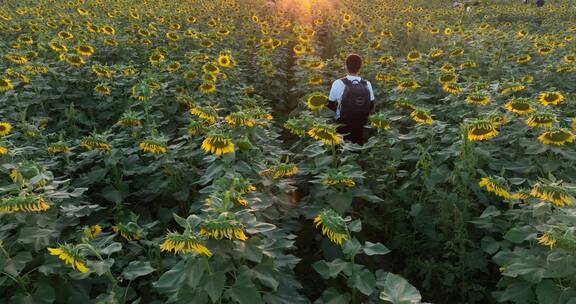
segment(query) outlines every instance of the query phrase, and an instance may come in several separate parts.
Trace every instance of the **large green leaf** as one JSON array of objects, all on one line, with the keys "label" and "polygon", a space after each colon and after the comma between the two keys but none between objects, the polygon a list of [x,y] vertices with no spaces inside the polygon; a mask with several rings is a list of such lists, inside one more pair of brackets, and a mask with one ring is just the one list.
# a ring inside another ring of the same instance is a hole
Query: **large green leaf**
[{"label": "large green leaf", "polygon": [[136,278],[147,275],[155,271],[155,268],[151,267],[150,262],[146,261],[133,261],[128,264],[128,265],[124,270],[122,274],[122,276],[128,280],[133,280]]},{"label": "large green leaf", "polygon": [[420,303],[422,296],[421,298],[420,292],[405,279],[402,277],[392,273],[388,273],[384,286],[383,290],[380,295],[380,299],[394,304],[415,304]]}]

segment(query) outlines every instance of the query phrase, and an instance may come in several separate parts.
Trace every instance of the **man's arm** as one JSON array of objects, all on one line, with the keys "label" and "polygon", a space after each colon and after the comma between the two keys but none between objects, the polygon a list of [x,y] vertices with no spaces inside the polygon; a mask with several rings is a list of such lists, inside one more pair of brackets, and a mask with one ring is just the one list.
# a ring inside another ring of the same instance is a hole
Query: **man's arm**
[{"label": "man's arm", "polygon": [[342,92],[341,92],[339,84],[338,85],[339,80],[333,82],[329,95],[326,107],[334,111],[336,111],[338,106],[338,99],[341,98]]},{"label": "man's arm", "polygon": [[375,108],[375,98],[374,94],[373,89],[370,82],[367,83],[370,94],[371,105],[370,112],[373,113]]}]

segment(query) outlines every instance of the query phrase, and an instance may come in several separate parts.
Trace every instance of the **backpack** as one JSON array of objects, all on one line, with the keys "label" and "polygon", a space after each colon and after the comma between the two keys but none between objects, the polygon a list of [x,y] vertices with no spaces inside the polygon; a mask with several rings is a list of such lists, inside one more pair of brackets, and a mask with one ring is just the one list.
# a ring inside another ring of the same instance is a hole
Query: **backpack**
[{"label": "backpack", "polygon": [[372,107],[370,97],[370,93],[367,82],[363,78],[359,81],[356,80],[352,81],[345,77],[341,79],[345,86],[341,101],[340,117],[345,124],[358,124],[362,125],[366,124]]}]

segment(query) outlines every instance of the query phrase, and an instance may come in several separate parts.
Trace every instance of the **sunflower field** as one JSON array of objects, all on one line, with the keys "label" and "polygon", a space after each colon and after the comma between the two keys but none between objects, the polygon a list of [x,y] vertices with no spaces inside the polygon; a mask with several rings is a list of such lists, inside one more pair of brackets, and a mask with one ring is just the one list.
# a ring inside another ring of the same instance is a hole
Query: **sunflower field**
[{"label": "sunflower field", "polygon": [[[440,0],[1,0],[0,10],[0,303],[238,303],[243,304],[450,303],[519,303],[576,304],[576,43],[576,2],[567,0],[548,0],[542,7],[519,0],[481,0],[468,9]],[[363,56],[361,76],[372,82],[377,102],[365,131],[365,145],[352,144],[337,133],[333,112],[326,107],[331,82],[345,75],[344,60],[351,52]]]}]

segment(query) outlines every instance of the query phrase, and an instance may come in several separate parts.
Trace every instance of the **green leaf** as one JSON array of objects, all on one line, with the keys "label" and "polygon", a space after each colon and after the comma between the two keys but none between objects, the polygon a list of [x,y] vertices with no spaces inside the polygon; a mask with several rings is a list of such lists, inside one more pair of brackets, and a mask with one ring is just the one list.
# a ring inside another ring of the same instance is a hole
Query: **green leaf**
[{"label": "green leaf", "polygon": [[418,290],[402,277],[388,272],[384,288],[380,295],[380,299],[394,304],[416,304],[421,302],[421,296]]},{"label": "green leaf", "polygon": [[349,256],[351,256],[357,254],[362,250],[362,246],[356,238],[352,238],[351,240],[345,241],[342,247],[343,253]]},{"label": "green leaf", "polygon": [[536,286],[536,294],[539,304],[555,304],[562,303],[559,301],[562,294],[562,290],[550,280],[544,280]]},{"label": "green leaf", "polygon": [[231,295],[232,299],[236,301],[240,304],[259,304],[263,302],[261,298],[258,290],[254,284],[250,281],[247,282],[243,280],[237,280],[235,284],[231,287]]},{"label": "green leaf", "polygon": [[155,282],[153,284],[154,287],[160,289],[164,292],[175,292],[179,289],[186,277],[187,273],[186,261],[181,261],[172,268],[166,272]]},{"label": "green leaf", "polygon": [[150,262],[146,261],[131,261],[128,265],[124,270],[122,274],[122,276],[128,280],[134,280],[135,278],[147,275],[155,271],[155,268],[154,268],[150,266]]},{"label": "green leaf", "polygon": [[376,281],[375,277],[369,269],[365,269],[361,271],[352,275],[348,280],[348,286],[356,289],[368,296],[373,293],[375,287]]},{"label": "green leaf", "polygon": [[329,262],[322,260],[315,263],[312,266],[316,272],[317,272],[325,279],[338,277],[336,276],[347,267],[349,263],[340,259],[336,259],[336,260]]},{"label": "green leaf", "polygon": [[203,288],[208,294],[210,298],[213,302],[217,302],[220,298],[222,294],[225,285],[226,277],[225,272],[221,271],[217,271],[207,275],[208,276],[204,276],[205,284]]},{"label": "green leaf", "polygon": [[360,232],[362,229],[362,224],[360,219],[356,219],[349,224],[348,225],[349,230],[353,232]]},{"label": "green leaf", "polygon": [[526,240],[536,236],[536,232],[534,230],[531,226],[525,225],[527,226],[518,227],[514,227],[507,232],[504,236],[505,239],[518,244],[521,243]]},{"label": "green leaf", "polygon": [[324,304],[349,304],[351,301],[351,296],[349,293],[341,294],[335,289],[334,288],[330,288],[326,290],[323,292],[322,297]]},{"label": "green leaf", "polygon": [[387,247],[380,243],[372,243],[368,241],[366,241],[364,245],[363,250],[365,254],[370,256],[375,255],[384,255],[390,252],[390,251]]},{"label": "green leaf", "polygon": [[101,250],[100,253],[103,255],[111,255],[111,254],[122,250],[122,244],[118,242],[114,242],[109,245]]}]

